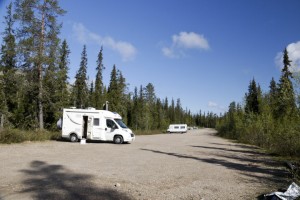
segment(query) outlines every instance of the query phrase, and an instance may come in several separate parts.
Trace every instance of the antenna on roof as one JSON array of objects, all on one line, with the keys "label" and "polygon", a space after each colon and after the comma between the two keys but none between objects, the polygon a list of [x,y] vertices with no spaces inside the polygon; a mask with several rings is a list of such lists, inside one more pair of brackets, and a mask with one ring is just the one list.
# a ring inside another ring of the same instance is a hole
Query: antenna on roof
[{"label": "antenna on roof", "polygon": [[103,103],[103,110],[108,110],[108,106],[109,102],[107,100],[104,105]]}]

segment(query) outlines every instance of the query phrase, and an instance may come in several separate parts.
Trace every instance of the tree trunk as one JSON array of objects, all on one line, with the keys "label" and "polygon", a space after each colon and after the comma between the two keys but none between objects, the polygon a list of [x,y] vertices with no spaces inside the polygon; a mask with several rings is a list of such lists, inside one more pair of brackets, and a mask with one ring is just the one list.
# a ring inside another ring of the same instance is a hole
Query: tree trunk
[{"label": "tree trunk", "polygon": [[4,128],[4,124],[5,116],[2,112],[1,115],[1,120],[0,118],[1,122],[0,125],[0,129],[3,129]]},{"label": "tree trunk", "polygon": [[44,5],[42,9],[43,13],[42,14],[42,23],[40,41],[41,39],[39,51],[39,62],[38,66],[39,86],[38,103],[39,109],[39,126],[40,130],[42,130],[44,129],[43,116],[43,102],[42,104],[43,96],[43,82],[42,84],[43,79],[42,75],[43,71],[43,67],[42,65],[43,61],[44,45],[44,40],[45,22],[45,14],[44,10],[46,2],[44,0]]}]

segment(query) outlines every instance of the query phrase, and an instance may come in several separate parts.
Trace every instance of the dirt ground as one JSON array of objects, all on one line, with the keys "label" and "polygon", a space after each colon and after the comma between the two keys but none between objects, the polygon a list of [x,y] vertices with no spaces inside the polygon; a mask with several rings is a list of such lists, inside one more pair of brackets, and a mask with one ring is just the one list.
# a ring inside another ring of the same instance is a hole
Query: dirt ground
[{"label": "dirt ground", "polygon": [[135,141],[131,144],[118,145],[111,143],[91,143],[83,144],[64,141],[32,142],[9,145],[0,145],[0,200],[13,199],[81,199],[85,200],[96,199],[151,199],[155,200],[166,199],[200,199],[204,200],[217,199],[256,199],[259,195],[275,191],[280,187],[288,185],[286,171],[263,153],[259,153],[255,147],[235,143],[215,136],[215,131],[211,129],[192,130],[185,134],[164,134],[148,136],[137,136]]}]

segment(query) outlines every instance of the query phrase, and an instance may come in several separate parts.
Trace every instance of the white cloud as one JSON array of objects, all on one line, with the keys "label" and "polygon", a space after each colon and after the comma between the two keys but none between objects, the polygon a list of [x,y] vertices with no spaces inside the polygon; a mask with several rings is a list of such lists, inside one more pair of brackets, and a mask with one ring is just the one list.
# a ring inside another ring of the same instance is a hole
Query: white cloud
[{"label": "white cloud", "polygon": [[161,49],[163,50],[162,51],[164,55],[171,58],[175,58],[176,56],[171,48],[165,47]]},{"label": "white cloud", "polygon": [[179,35],[173,35],[172,40],[173,38],[173,43],[176,47],[177,46],[185,48],[192,48],[205,49],[209,49],[209,45],[207,40],[205,39],[203,35],[200,35],[193,32],[188,33],[186,32],[180,32]]},{"label": "white cloud", "polygon": [[162,53],[166,56],[172,58],[180,57],[184,54],[184,50],[191,49],[202,49],[206,50],[210,49],[209,43],[208,42],[206,38],[202,35],[192,32],[181,32],[177,35],[173,35],[172,38],[172,43],[170,47],[163,47],[162,49]]},{"label": "white cloud", "polygon": [[214,102],[210,101],[208,103],[209,108],[210,107],[218,107],[218,104]]},{"label": "white cloud", "polygon": [[82,23],[74,23],[73,25],[73,29],[74,35],[79,42],[83,44],[94,43],[94,44],[103,45],[103,46],[111,49],[117,52],[121,55],[123,61],[129,61],[134,59],[137,52],[136,48],[130,43],[128,42],[122,41],[118,41],[113,38],[109,36],[105,36],[105,37],[102,36],[92,32],[85,27]]},{"label": "white cloud", "polygon": [[[297,41],[299,42],[289,44],[287,47],[288,54],[289,58],[292,62],[291,61],[291,66],[290,68],[291,72],[299,72],[300,70],[300,41]],[[276,66],[278,66],[281,70],[283,67],[283,54],[282,52],[278,52],[275,58],[275,62]]]},{"label": "white cloud", "polygon": [[226,109],[222,106],[221,106],[218,104],[212,101],[209,101],[208,103],[208,107],[209,107],[217,111],[224,112]]}]

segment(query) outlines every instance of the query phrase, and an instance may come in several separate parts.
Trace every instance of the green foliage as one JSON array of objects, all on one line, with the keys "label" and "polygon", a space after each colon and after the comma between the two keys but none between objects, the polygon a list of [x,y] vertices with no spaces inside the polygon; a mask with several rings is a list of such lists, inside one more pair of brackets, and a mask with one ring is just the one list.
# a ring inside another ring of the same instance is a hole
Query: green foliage
[{"label": "green foliage", "polygon": [[260,101],[261,93],[259,85],[257,87],[257,85],[254,79],[250,82],[249,86],[248,91],[245,96],[246,96],[246,100],[245,111],[248,113],[254,113],[259,114],[260,112]]},{"label": "green foliage", "polygon": [[79,69],[75,77],[75,83],[73,89],[72,101],[74,102],[74,106],[75,106],[78,108],[84,108],[88,107],[88,97],[89,91],[88,93],[87,78],[87,58],[86,45],[84,45],[83,50],[81,56],[81,60]]},{"label": "green foliage", "polygon": [[94,105],[93,106],[97,109],[102,109],[105,100],[104,97],[104,92],[103,75],[103,71],[105,68],[103,64],[103,49],[102,46],[98,55],[96,71],[97,71],[95,83],[95,91],[93,97],[94,101]]},{"label": "green foliage", "polygon": [[283,56],[284,66],[280,80],[277,86],[273,77],[270,83],[270,91],[263,95],[254,93],[256,93],[254,78],[250,84],[248,92],[246,95],[245,104],[245,108],[238,109],[234,102],[230,104],[228,112],[226,112],[224,116],[218,120],[217,127],[220,135],[228,138],[235,139],[241,142],[246,143],[253,144],[264,148],[275,154],[286,156],[300,156],[300,127],[299,123],[300,119],[299,111],[296,107],[294,91],[292,83],[292,75],[289,70],[290,62],[288,58],[287,52],[285,49]]},{"label": "green foliage", "polygon": [[[31,102],[38,106],[32,110],[28,110],[31,116],[38,125],[41,130],[44,129],[44,107],[50,107],[49,110],[51,110],[51,104],[53,100],[49,94],[53,88],[48,86],[54,82],[53,78],[56,65],[57,50],[59,41],[58,36],[61,26],[62,25],[57,23],[57,17],[64,14],[66,12],[58,6],[58,0],[49,0],[45,1],[35,0],[15,0],[15,11],[14,18],[18,23],[17,34],[16,34],[18,42],[19,58],[20,58],[19,62],[22,63],[23,73],[26,73],[26,80],[29,84],[27,86],[27,91],[32,94]],[[44,81],[45,76],[45,70],[48,79]],[[44,88],[45,81],[49,85]],[[46,101],[49,105],[44,105]],[[48,117],[54,114],[49,114]]]},{"label": "green foliage", "polygon": [[39,141],[52,140],[56,140],[60,138],[61,136],[62,135],[58,132],[40,131],[27,131],[16,129],[5,129],[0,131],[0,143],[7,144],[15,143],[19,143],[27,141]]},{"label": "green foliage", "polygon": [[6,26],[5,31],[1,34],[3,34],[3,44],[1,45],[0,58],[0,73],[2,73],[1,82],[1,92],[0,96],[2,101],[0,107],[0,111],[2,119],[1,126],[7,125],[14,124],[14,120],[12,117],[13,113],[15,113],[17,108],[17,95],[19,90],[18,87],[18,76],[16,73],[17,69],[16,62],[17,58],[16,47],[15,36],[13,32],[13,27],[14,21],[12,15],[12,4],[11,2],[7,8],[7,14],[5,17],[5,22]]},{"label": "green foliage", "polygon": [[293,115],[294,115],[296,110],[296,106],[294,90],[292,82],[292,74],[289,69],[290,65],[291,66],[287,50],[285,49],[283,53],[283,62],[284,66],[282,70],[282,74],[279,81],[278,86],[278,90],[276,110],[276,116],[277,118],[281,118],[282,116]]}]

